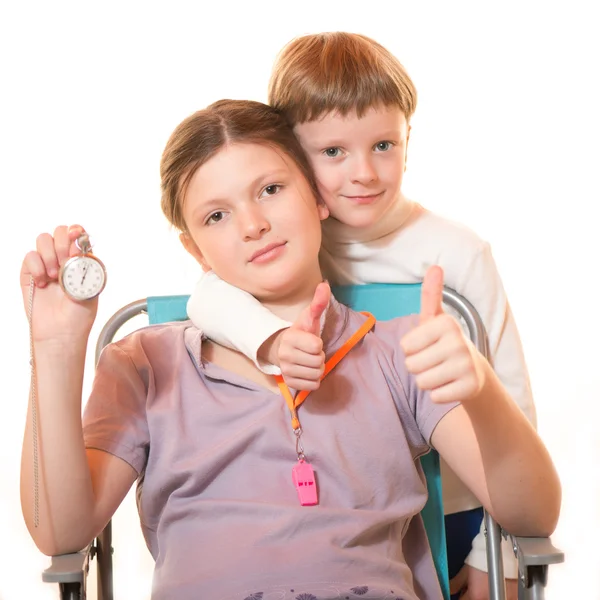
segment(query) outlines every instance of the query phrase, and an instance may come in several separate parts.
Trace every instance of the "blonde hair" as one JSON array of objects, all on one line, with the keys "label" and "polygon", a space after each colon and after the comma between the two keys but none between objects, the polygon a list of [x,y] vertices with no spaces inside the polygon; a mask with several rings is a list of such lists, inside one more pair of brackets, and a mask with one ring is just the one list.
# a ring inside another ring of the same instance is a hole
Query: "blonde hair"
[{"label": "blonde hair", "polygon": [[399,106],[408,121],[416,109],[417,95],[415,86],[401,63],[379,43],[363,35],[343,32],[328,32],[304,36],[294,39],[283,48],[276,60],[269,83],[268,96],[269,104],[281,111],[292,126],[316,119],[331,112],[339,112],[343,117],[354,110],[360,118],[370,108],[376,106]]},{"label": "blonde hair", "polygon": [[310,164],[300,144],[289,125],[279,112],[274,108],[259,102],[240,100],[221,100],[193,114],[180,123],[170,137],[163,152],[160,165],[161,187],[161,208],[170,223],[182,232],[188,232],[183,215],[183,205],[188,184],[195,172],[212,157],[229,144],[238,143],[256,143],[274,147],[289,157],[297,166],[307,180],[315,198],[319,197],[317,186]]}]

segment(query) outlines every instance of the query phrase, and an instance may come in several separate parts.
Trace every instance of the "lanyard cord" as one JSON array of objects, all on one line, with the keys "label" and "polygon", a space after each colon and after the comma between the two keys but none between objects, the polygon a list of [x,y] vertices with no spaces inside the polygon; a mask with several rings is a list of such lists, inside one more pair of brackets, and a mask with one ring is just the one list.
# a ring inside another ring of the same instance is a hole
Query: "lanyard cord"
[{"label": "lanyard cord", "polygon": [[[363,312],[368,318],[361,326],[334,354],[326,363],[324,371],[320,379],[322,381],[348,353],[373,327],[376,321],[373,315],[367,312]],[[311,391],[302,390],[293,398],[289,389],[282,376],[278,375],[275,377],[282,395],[283,395],[292,416],[292,427],[295,432],[300,430],[300,423],[297,414],[297,409],[309,395]]]}]

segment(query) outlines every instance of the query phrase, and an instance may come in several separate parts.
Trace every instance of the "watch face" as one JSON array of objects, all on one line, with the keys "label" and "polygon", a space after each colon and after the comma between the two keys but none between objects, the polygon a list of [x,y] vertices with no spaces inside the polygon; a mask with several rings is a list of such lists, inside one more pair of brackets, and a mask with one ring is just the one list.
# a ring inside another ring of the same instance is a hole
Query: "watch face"
[{"label": "watch face", "polygon": [[100,261],[94,257],[82,255],[73,257],[64,265],[61,279],[63,287],[66,293],[76,300],[87,300],[95,297],[103,290],[106,282],[106,273],[104,267]]}]

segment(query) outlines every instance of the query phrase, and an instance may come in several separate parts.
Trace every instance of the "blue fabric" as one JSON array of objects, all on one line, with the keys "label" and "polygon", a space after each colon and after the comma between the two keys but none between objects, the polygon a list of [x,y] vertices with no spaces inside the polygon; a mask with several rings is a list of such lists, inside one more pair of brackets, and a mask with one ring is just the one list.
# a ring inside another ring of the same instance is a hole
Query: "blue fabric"
[{"label": "blue fabric", "polygon": [[[369,311],[379,320],[388,320],[392,318],[419,313],[421,284],[367,284],[369,285],[347,286],[334,288],[333,292],[337,300],[356,310]],[[433,451],[421,459],[426,478],[428,490],[428,500],[422,514],[436,569],[445,600],[450,600],[448,565],[439,458],[437,452]],[[148,316],[151,324],[187,319],[186,305],[188,296],[148,297]]]},{"label": "blue fabric", "polygon": [[[447,538],[447,548],[449,577],[452,578],[458,573],[463,566],[467,557],[471,550],[474,537],[478,534],[484,517],[483,508],[480,507],[467,511],[451,514],[445,516],[445,527]],[[458,600],[460,594],[451,595],[451,600]]]},{"label": "blue fabric", "polygon": [[184,295],[176,295],[174,296],[155,296],[147,298],[147,309],[149,321],[151,325],[175,321],[183,321],[188,319],[187,312],[187,302],[190,296]]}]

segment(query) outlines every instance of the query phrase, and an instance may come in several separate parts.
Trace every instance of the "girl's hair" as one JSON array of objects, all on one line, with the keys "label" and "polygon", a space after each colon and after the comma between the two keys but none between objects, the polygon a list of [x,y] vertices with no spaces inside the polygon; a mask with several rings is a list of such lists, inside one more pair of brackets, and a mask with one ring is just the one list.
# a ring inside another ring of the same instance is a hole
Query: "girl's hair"
[{"label": "girl's hair", "polygon": [[197,170],[212,157],[229,144],[242,143],[255,143],[269,146],[284,153],[295,163],[307,180],[316,198],[319,198],[316,182],[311,166],[300,144],[289,125],[277,110],[260,102],[241,100],[220,100],[186,118],[174,131],[168,141],[162,156],[160,165],[161,185],[161,207],[169,222],[181,231],[186,233],[187,229],[183,216],[183,205],[187,188],[192,177]]},{"label": "girl's hair", "polygon": [[398,106],[409,121],[416,108],[417,96],[415,86],[403,66],[396,57],[376,41],[363,35],[344,32],[327,32],[302,36],[293,40],[284,47],[278,56],[274,66],[269,84],[268,97],[269,104],[280,110],[292,126],[316,119],[331,112],[336,112],[344,116],[355,110],[360,119],[370,107],[385,106]]}]

